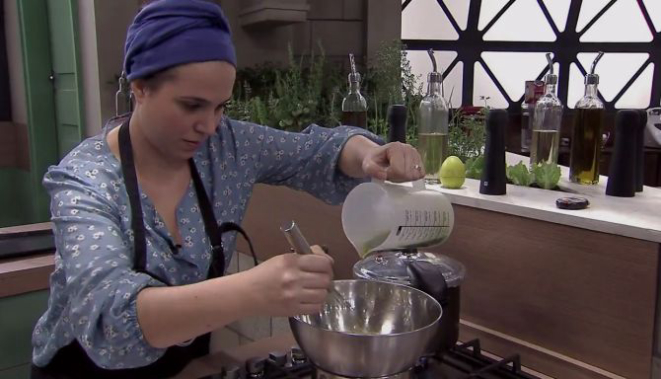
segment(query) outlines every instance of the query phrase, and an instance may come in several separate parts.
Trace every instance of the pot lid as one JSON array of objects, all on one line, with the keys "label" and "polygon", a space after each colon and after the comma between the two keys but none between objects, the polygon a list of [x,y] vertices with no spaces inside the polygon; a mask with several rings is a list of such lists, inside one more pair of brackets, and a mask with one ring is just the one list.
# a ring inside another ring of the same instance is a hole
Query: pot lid
[{"label": "pot lid", "polygon": [[378,280],[408,285],[411,285],[411,280],[407,268],[410,263],[416,261],[422,261],[427,262],[439,267],[447,284],[451,288],[458,287],[463,282],[466,272],[465,267],[461,263],[454,259],[443,255],[427,252],[411,251],[413,252],[395,251],[378,251],[370,254],[366,257],[355,264],[353,268],[354,276],[358,278],[373,280]]}]

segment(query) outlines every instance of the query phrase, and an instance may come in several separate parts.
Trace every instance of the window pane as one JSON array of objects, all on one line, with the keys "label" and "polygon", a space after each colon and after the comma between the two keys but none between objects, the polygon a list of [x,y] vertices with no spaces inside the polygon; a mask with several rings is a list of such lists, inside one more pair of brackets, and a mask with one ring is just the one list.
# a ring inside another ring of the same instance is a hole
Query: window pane
[{"label": "window pane", "polygon": [[581,36],[580,41],[583,42],[652,42],[653,36],[647,25],[636,0],[618,0],[596,23]]},{"label": "window pane", "polygon": [[661,32],[661,1],[657,0],[643,0],[645,6],[649,15],[652,20],[654,25],[657,32]]},{"label": "window pane", "polygon": [[511,99],[515,101],[522,98],[525,90],[525,81],[530,80],[535,80],[548,64],[544,53],[520,53],[498,52],[483,52],[482,57],[507,92]]},{"label": "window pane", "polygon": [[570,4],[571,4],[571,0],[544,0],[544,3],[552,17],[556,26],[560,32],[564,31],[566,26]]},{"label": "window pane", "polygon": [[462,105],[463,87],[463,72],[464,66],[463,62],[458,62],[450,73],[446,75],[443,83],[445,98],[449,103],[452,108],[457,108]]},{"label": "window pane", "polygon": [[473,96],[473,105],[478,106],[484,106],[486,101],[487,105],[493,108],[508,108],[508,103],[479,62],[475,63],[475,64],[475,76]]},{"label": "window pane", "polygon": [[583,97],[585,88],[584,83],[584,77],[580,71],[575,63],[572,63],[570,67],[569,89],[568,92],[568,102],[567,106],[572,109],[574,109],[577,102]]},{"label": "window pane", "polygon": [[489,30],[484,36],[484,41],[556,41],[556,36],[543,13],[536,0],[517,0]]},{"label": "window pane", "polygon": [[402,39],[457,40],[458,34],[439,5],[436,0],[413,0],[402,13]]},{"label": "window pane", "polygon": [[[596,68],[596,74],[600,75],[600,81],[599,88],[606,101],[612,101],[634,74],[643,64],[648,58],[650,54],[644,53],[606,53],[599,62]],[[596,57],[597,53],[578,53],[578,59],[584,68],[589,71],[592,63]]]},{"label": "window pane", "polygon": [[605,7],[611,0],[590,0],[588,1],[583,1],[580,9],[579,16],[577,23],[576,31],[578,32],[582,31],[585,26],[593,19],[595,15]]},{"label": "window pane", "polygon": [[650,106],[651,94],[653,78],[654,64],[650,64],[634,83],[629,88],[616,104],[615,107],[619,109],[632,108],[642,109]]},{"label": "window pane", "polygon": [[442,0],[451,12],[455,20],[461,29],[464,30],[466,29],[467,25],[470,0]]},{"label": "window pane", "polygon": [[479,21],[478,24],[478,28],[481,32],[486,26],[493,18],[508,2],[508,0],[489,0],[487,1],[482,1],[480,11]]}]

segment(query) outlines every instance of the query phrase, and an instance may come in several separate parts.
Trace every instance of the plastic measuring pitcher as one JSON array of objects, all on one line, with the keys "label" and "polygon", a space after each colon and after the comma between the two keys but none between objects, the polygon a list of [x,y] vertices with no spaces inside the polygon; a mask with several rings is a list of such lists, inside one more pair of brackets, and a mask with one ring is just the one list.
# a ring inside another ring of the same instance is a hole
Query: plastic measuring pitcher
[{"label": "plastic measuring pitcher", "polygon": [[452,230],[454,222],[454,213],[450,201],[440,192],[426,189],[424,179],[415,182],[403,184],[375,181],[361,184],[351,191],[344,202],[342,210],[342,224],[345,234],[362,258],[374,251],[391,250],[403,250],[438,245],[446,241]]}]

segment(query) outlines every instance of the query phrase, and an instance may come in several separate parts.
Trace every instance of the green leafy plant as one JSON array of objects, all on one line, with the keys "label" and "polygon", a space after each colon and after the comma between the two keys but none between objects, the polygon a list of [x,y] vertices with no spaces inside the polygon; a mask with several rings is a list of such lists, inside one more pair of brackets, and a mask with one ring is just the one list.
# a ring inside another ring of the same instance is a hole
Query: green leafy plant
[{"label": "green leafy plant", "polygon": [[465,164],[466,168],[466,177],[473,179],[481,179],[482,172],[484,168],[484,155],[479,156],[467,159]]},{"label": "green leafy plant", "polygon": [[449,132],[449,155],[453,155],[458,157],[463,161],[467,161],[468,159],[477,157],[483,154],[486,135],[485,130],[485,118],[489,108],[484,108],[476,114],[472,115],[465,115],[460,108],[455,111],[450,121]]},{"label": "green leafy plant", "polygon": [[545,189],[555,189],[558,185],[561,174],[561,168],[555,163],[549,163],[545,162],[535,165],[529,170],[527,166],[521,160],[519,163],[513,166],[510,165],[506,166],[506,174],[510,183],[520,186],[536,186]]},{"label": "green leafy plant", "polygon": [[526,166],[521,160],[517,165],[511,166],[507,166],[506,170],[506,174],[509,181],[516,185],[521,186],[529,186],[534,183],[534,177],[532,173],[528,169],[527,164]]},{"label": "green leafy plant", "polygon": [[319,53],[308,56],[302,56],[298,59],[294,58],[293,49],[289,48],[289,64],[281,69],[269,63],[256,68],[241,69],[237,74],[237,81],[232,100],[227,109],[228,116],[235,119],[254,122],[280,129],[294,131],[300,131],[312,123],[316,123],[327,126],[339,126],[339,104],[342,98],[339,94],[340,70],[326,64],[325,52],[319,44]]},{"label": "green leafy plant", "polygon": [[[299,131],[311,123],[332,127],[339,125],[341,117],[341,103],[347,89],[346,77],[347,73],[339,67],[327,64],[321,43],[318,47],[320,53],[295,58],[290,47],[289,52],[289,64],[282,68],[269,63],[253,68],[239,70],[233,98],[227,110],[228,117],[259,123],[280,129]],[[368,101],[368,130],[386,139],[388,131],[387,116],[388,106],[395,104],[405,104],[408,110],[407,125],[407,141],[414,144],[417,139],[417,111],[421,98],[422,83],[418,84],[418,79],[413,73],[403,45],[398,40],[380,45],[374,59],[365,67],[359,69],[363,74],[363,81],[361,91]]]},{"label": "green leafy plant", "polygon": [[374,59],[369,63],[363,84],[363,93],[367,99],[369,108],[368,113],[368,129],[374,133],[384,138],[387,136],[388,131],[387,112],[390,105],[397,104],[404,104],[407,108],[407,142],[414,144],[417,140],[417,112],[422,96],[422,83],[418,84],[418,78],[414,75],[405,51],[406,47],[398,41],[381,43]]},{"label": "green leafy plant", "polygon": [[[237,73],[237,81],[232,102],[227,106],[228,117],[253,122],[285,130],[298,131],[313,123],[329,127],[339,126],[341,117],[341,103],[347,89],[346,77],[347,73],[344,68],[327,63],[323,48],[319,43],[317,53],[296,57],[289,47],[289,62],[284,68],[268,63],[252,68],[241,69]],[[417,141],[418,108],[423,95],[423,81],[414,74],[406,54],[406,47],[399,41],[385,42],[380,46],[374,58],[364,67],[358,67],[364,77],[361,89],[368,102],[368,130],[386,139],[388,131],[387,114],[389,106],[396,104],[405,104],[407,108],[407,141],[415,146]],[[485,108],[479,114],[467,115],[459,110],[453,113],[449,132],[450,154],[457,156],[464,162],[481,154],[484,146],[484,117],[489,108]]]},{"label": "green leafy plant", "polygon": [[559,166],[555,163],[550,163],[544,162],[533,166],[532,170],[535,178],[535,183],[540,187],[546,189],[552,189],[557,187],[559,180],[561,176],[561,170]]}]

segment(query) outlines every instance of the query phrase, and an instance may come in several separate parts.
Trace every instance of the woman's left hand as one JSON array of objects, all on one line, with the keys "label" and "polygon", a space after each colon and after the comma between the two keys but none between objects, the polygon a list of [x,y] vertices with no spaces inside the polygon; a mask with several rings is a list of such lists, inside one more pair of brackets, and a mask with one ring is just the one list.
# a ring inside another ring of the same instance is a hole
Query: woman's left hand
[{"label": "woman's left hand", "polygon": [[393,142],[380,146],[373,147],[364,157],[362,163],[362,170],[369,177],[381,180],[387,180],[393,182],[405,182],[417,180],[424,177],[425,173],[420,154],[415,148],[410,145],[397,142]]}]

